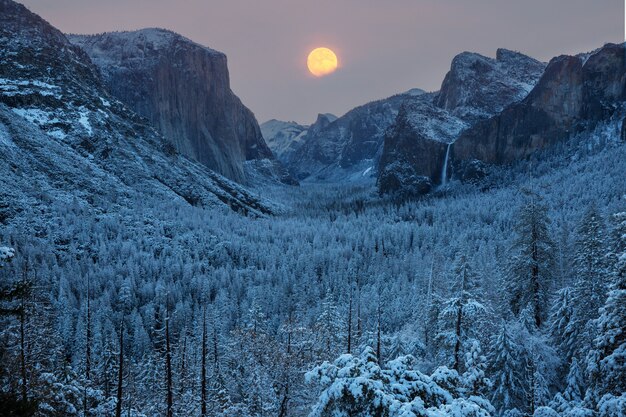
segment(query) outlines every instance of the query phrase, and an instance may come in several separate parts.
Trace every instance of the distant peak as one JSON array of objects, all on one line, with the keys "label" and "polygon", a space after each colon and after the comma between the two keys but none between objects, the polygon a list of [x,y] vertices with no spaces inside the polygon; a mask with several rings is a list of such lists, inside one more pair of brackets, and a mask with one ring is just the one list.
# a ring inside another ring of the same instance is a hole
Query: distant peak
[{"label": "distant peak", "polygon": [[502,62],[506,63],[515,61],[519,61],[521,60],[535,63],[539,63],[541,62],[529,56],[518,51],[515,51],[503,48],[499,48],[496,52],[496,59],[498,62]]},{"label": "distant peak", "polygon": [[167,29],[159,28],[144,28],[132,31],[121,31],[107,32],[99,34],[85,35],[69,35],[69,38],[74,42],[80,43],[81,40],[96,41],[104,40],[111,41],[131,47],[143,49],[147,46],[151,49],[157,50],[170,48],[177,41],[181,42],[201,48],[212,54],[216,54],[223,55],[223,53],[203,45],[197,43],[182,35]]},{"label": "distant peak", "polygon": [[339,118],[333,114],[329,113],[319,113],[317,117],[316,123],[323,121],[328,122],[326,123],[331,123]]},{"label": "distant peak", "polygon": [[413,88],[403,93],[403,94],[411,96],[418,96],[422,95],[426,93],[425,91],[419,88]]}]

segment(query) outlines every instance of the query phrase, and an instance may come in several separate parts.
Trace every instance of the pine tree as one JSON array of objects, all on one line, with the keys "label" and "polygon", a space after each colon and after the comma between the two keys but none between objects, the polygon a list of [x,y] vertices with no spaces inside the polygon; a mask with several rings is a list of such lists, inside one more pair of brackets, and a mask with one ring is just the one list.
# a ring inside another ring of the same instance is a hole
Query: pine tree
[{"label": "pine tree", "polygon": [[519,315],[525,308],[530,307],[532,311],[536,326],[540,328],[546,320],[548,309],[549,294],[553,284],[555,268],[555,250],[549,232],[549,221],[546,208],[539,202],[539,197],[533,194],[518,215],[518,221],[516,229],[517,235],[512,248],[514,254],[509,266],[509,288],[511,309],[515,315]]},{"label": "pine tree", "polygon": [[520,348],[515,341],[510,331],[509,326],[505,321],[503,321],[498,332],[492,340],[492,351],[491,370],[492,378],[495,388],[492,398],[492,403],[501,413],[519,406],[521,402],[520,395],[523,391],[523,386],[520,379],[522,370],[522,364],[520,361]]},{"label": "pine tree", "polygon": [[342,321],[332,293],[328,290],[322,303],[320,315],[318,317],[315,325],[320,344],[319,348],[323,353],[324,358],[329,359],[335,356],[340,347],[341,341],[342,327],[341,325]]},{"label": "pine tree", "polygon": [[615,216],[617,224],[616,233],[619,238],[617,244],[614,269],[614,280],[604,305],[600,310],[600,317],[595,321],[597,334],[593,342],[593,347],[588,356],[588,370],[592,392],[591,405],[595,405],[604,396],[620,397],[626,390],[626,345],[626,211]]},{"label": "pine tree", "polygon": [[487,364],[486,361],[486,357],[482,353],[480,343],[476,340],[474,340],[465,355],[465,365],[466,369],[462,376],[463,385],[465,386],[465,392],[466,396],[479,396],[484,394],[487,389],[491,388],[492,385],[490,380],[486,376],[485,372]]},{"label": "pine tree", "polygon": [[577,339],[579,334],[578,327],[574,325],[575,308],[572,295],[572,291],[570,287],[565,287],[558,291],[552,309],[550,319],[550,334],[554,345],[559,351],[566,363],[570,362],[575,352],[577,344]]},{"label": "pine tree", "polygon": [[586,385],[584,379],[583,372],[576,358],[572,358],[570,368],[567,377],[567,385],[565,390],[563,396],[566,400],[580,402],[584,397],[585,392],[584,391]]},{"label": "pine tree", "polygon": [[532,416],[538,408],[547,404],[549,399],[549,392],[548,383],[542,371],[542,368],[540,362],[542,359],[532,350],[528,354],[526,360],[527,390],[526,388],[527,406],[530,415]]},{"label": "pine tree", "polygon": [[464,371],[463,357],[465,349],[471,347],[474,339],[478,337],[481,322],[487,311],[480,299],[477,278],[466,256],[462,255],[456,260],[454,271],[454,281],[452,291],[452,297],[447,300],[439,316],[439,331],[437,338],[443,348],[440,352],[448,357],[447,361],[455,371],[460,372]]},{"label": "pine tree", "polygon": [[576,253],[574,264],[576,279],[572,294],[573,301],[576,306],[571,324],[574,344],[572,355],[582,351],[582,357],[590,349],[595,330],[590,322],[598,317],[598,311],[602,304],[606,293],[607,269],[606,261],[607,251],[605,238],[606,230],[601,216],[596,207],[592,205],[584,215],[578,231],[579,237],[576,243]]}]

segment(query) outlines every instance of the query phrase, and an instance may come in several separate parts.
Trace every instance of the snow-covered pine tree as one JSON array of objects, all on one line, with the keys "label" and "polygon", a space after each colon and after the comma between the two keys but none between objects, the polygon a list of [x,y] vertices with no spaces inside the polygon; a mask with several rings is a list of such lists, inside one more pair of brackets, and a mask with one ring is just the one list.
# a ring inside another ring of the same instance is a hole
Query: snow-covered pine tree
[{"label": "snow-covered pine tree", "polygon": [[549,332],[555,347],[556,347],[566,363],[570,363],[577,345],[578,327],[574,325],[575,307],[572,295],[572,290],[569,286],[558,290],[553,304],[550,317],[550,327]]},{"label": "snow-covered pine tree", "polygon": [[579,365],[577,358],[572,358],[570,368],[567,377],[567,385],[565,391],[563,392],[563,396],[566,400],[570,401],[580,402],[584,398],[586,385],[584,379],[583,371]]},{"label": "snow-covered pine tree", "polygon": [[604,300],[607,290],[607,247],[605,238],[606,230],[602,217],[593,204],[584,215],[578,229],[578,238],[576,244],[576,252],[574,260],[574,268],[576,277],[572,293],[573,302],[575,306],[570,332],[573,345],[570,355],[580,353],[580,357],[584,357],[591,346],[595,331],[595,327],[590,321],[598,317],[598,311]]},{"label": "snow-covered pine tree", "polygon": [[465,371],[462,376],[462,382],[464,386],[466,397],[486,395],[486,391],[492,387],[491,379],[487,378],[485,372],[487,364],[487,359],[482,353],[479,341],[474,339],[465,355]]},{"label": "snow-covered pine tree", "polygon": [[10,261],[15,255],[15,252],[13,248],[2,246],[0,246],[0,268],[6,263]]},{"label": "snow-covered pine tree", "polygon": [[600,310],[600,316],[595,321],[597,334],[593,342],[593,347],[587,358],[591,396],[585,400],[593,407],[599,409],[603,407],[608,410],[616,409],[626,413],[626,377],[626,327],[626,212],[615,215],[616,225],[616,233],[618,237],[615,260],[613,268],[613,282],[604,305]]},{"label": "snow-covered pine tree", "polygon": [[555,266],[555,249],[549,231],[549,220],[546,209],[540,201],[540,197],[531,193],[528,202],[523,206],[518,215],[516,230],[517,235],[512,248],[513,255],[509,265],[509,288],[511,309],[515,315],[519,315],[525,308],[531,307],[536,326],[540,328],[544,323],[548,315],[549,295],[553,285]]},{"label": "snow-covered pine tree", "polygon": [[522,404],[523,387],[521,379],[521,374],[523,370],[523,363],[520,362],[520,349],[511,333],[510,326],[506,321],[502,321],[497,334],[493,337],[491,350],[492,354],[490,372],[495,389],[492,396],[492,403],[501,414],[507,410],[515,409]]},{"label": "snow-covered pine tree", "polygon": [[470,348],[478,336],[482,321],[486,315],[487,309],[484,305],[479,294],[478,278],[474,272],[467,257],[463,254],[458,257],[455,263],[451,297],[445,301],[439,316],[439,331],[437,337],[441,349],[439,353],[443,364],[449,366],[458,372],[463,372],[465,368],[463,357],[466,349]]},{"label": "snow-covered pine tree", "polygon": [[342,325],[343,321],[339,313],[333,294],[328,290],[321,307],[321,311],[316,321],[315,325],[319,342],[318,348],[322,354],[323,358],[329,359],[335,356],[341,348],[342,335],[343,331]]}]

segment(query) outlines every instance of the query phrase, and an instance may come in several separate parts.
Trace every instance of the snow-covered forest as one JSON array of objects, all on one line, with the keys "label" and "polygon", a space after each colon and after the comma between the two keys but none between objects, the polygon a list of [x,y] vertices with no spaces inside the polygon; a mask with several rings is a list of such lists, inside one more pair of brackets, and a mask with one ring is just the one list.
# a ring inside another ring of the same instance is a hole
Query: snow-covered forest
[{"label": "snow-covered forest", "polygon": [[440,192],[414,201],[396,202],[378,197],[371,186],[322,185],[280,186],[257,190],[283,206],[282,214],[256,218],[156,199],[136,201],[134,206],[94,209],[75,201],[53,201],[45,212],[24,212],[0,229],[1,294],[0,339],[0,402],[7,416],[35,410],[46,416],[510,416],[620,416],[626,411],[626,178],[623,174],[626,149],[610,126],[600,126],[596,133],[492,174],[477,186],[453,180]]}]

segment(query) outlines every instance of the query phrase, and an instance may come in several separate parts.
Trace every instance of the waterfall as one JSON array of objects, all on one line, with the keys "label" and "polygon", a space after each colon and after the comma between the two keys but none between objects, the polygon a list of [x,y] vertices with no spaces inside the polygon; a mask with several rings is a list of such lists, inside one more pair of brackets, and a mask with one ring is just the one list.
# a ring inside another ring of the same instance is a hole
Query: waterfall
[{"label": "waterfall", "polygon": [[447,180],[447,170],[449,155],[450,148],[452,143],[448,143],[445,158],[442,170],[441,179],[441,185],[445,187]]}]

